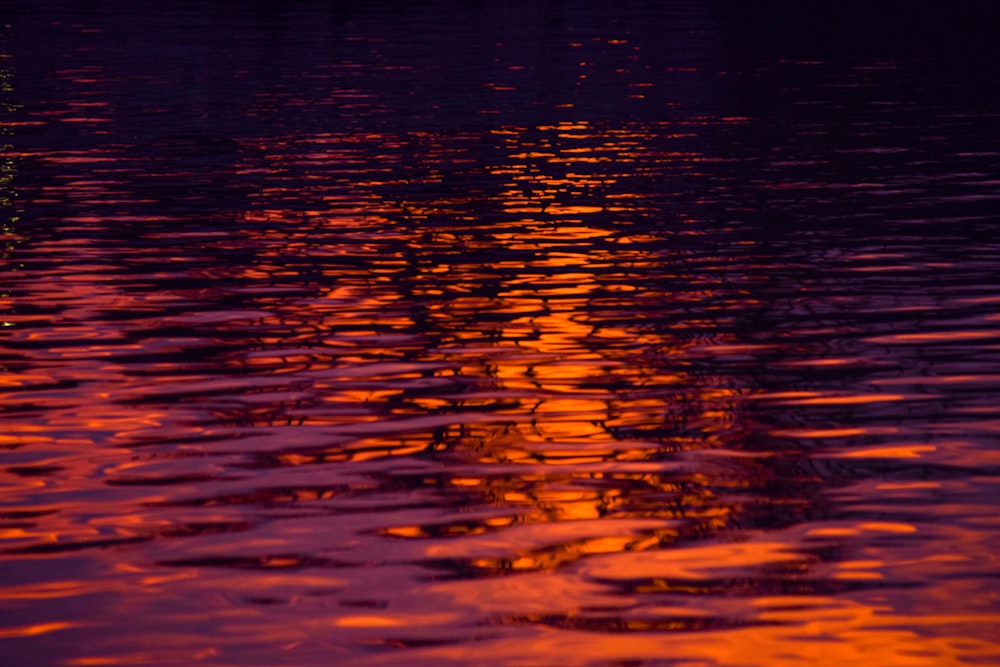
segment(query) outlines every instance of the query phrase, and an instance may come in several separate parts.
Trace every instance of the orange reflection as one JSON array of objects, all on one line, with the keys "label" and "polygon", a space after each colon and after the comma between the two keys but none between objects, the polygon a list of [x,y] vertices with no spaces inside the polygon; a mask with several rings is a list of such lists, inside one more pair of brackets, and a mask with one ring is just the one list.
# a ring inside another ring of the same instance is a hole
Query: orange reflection
[{"label": "orange reflection", "polygon": [[[816,381],[776,390],[754,387],[760,375],[860,368],[871,360],[812,343],[801,348],[741,339],[735,322],[766,306],[751,284],[754,244],[709,243],[696,219],[668,231],[640,223],[664,212],[662,184],[649,165],[686,175],[708,159],[695,150],[665,150],[663,139],[693,137],[669,123],[600,124],[581,119],[474,133],[329,132],[244,139],[231,175],[255,180],[237,227],[174,229],[183,219],[112,214],[65,216],[59,224],[88,233],[46,247],[52,268],[19,282],[20,297],[61,316],[49,324],[33,312],[4,315],[11,346],[31,358],[0,376],[0,408],[19,417],[0,437],[0,446],[27,455],[6,469],[0,559],[44,559],[84,553],[97,581],[66,579],[3,589],[9,601],[76,601],[97,597],[129,602],[93,615],[122,622],[163,606],[181,629],[211,620],[219,648],[198,646],[198,633],[175,630],[171,652],[140,652],[160,639],[148,630],[72,664],[123,664],[203,658],[248,639],[282,643],[292,656],[303,646],[363,640],[372,646],[407,646],[418,659],[472,662],[485,653],[512,664],[557,655],[621,663],[661,656],[698,663],[951,664],[996,654],[970,627],[996,621],[979,596],[929,612],[906,612],[908,600],[874,588],[902,567],[915,579],[988,562],[976,530],[957,527],[964,552],[944,561],[907,543],[896,552],[881,545],[928,535],[928,526],[905,519],[824,521],[823,474],[878,459],[925,461],[955,447],[878,440],[908,436],[906,424],[831,422],[825,412],[932,402],[927,392],[831,387]],[[45,197],[131,205],[145,200],[122,184],[127,161],[110,149],[39,155],[49,167],[89,172],[46,188]],[[113,277],[132,264],[96,241],[112,225],[137,225],[151,244],[188,241],[203,257],[180,251],[140,275],[165,289],[148,290]],[[858,497],[875,506],[894,493],[919,501],[943,488],[935,482],[894,485],[883,481]],[[919,345],[978,339],[981,332],[946,331],[869,337],[862,342]],[[84,619],[9,628],[7,638],[70,632]],[[467,618],[480,628],[519,628],[516,642],[486,632],[476,645],[465,644]],[[98,123],[108,105],[95,103],[60,121]],[[747,122],[731,117],[691,119],[685,130]],[[794,415],[773,428],[753,421],[776,407]],[[831,449],[820,455],[782,456],[815,440]],[[975,378],[956,374],[913,384],[964,385]],[[74,72],[80,83],[99,83],[101,72]],[[778,530],[810,516],[800,535]],[[873,386],[908,384],[911,378],[879,378]],[[955,588],[935,583],[934,595],[944,599]]]},{"label": "orange reflection", "polygon": [[57,631],[67,629],[75,624],[55,622],[38,624],[28,626],[14,627],[0,629],[0,638],[28,637],[46,634]]}]

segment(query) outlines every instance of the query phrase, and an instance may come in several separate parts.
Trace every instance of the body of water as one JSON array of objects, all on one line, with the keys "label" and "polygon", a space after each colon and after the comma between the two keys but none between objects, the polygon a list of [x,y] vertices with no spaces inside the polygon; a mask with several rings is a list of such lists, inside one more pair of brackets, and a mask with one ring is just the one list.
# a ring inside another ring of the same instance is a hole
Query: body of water
[{"label": "body of water", "polygon": [[996,106],[998,10],[971,1],[931,10],[928,3],[658,2],[30,2],[0,4],[0,647],[5,665],[828,665],[937,667],[1000,662],[1000,520],[1000,107]]}]

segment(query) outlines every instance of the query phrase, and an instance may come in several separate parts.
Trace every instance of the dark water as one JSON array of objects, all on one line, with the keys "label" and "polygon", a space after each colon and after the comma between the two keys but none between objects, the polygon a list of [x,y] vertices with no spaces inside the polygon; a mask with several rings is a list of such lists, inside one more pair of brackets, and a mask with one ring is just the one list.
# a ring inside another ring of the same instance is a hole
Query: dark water
[{"label": "dark water", "polygon": [[0,14],[0,647],[5,665],[803,665],[938,666],[1000,663],[1000,520],[1000,159],[997,40],[1000,10],[981,4],[729,2],[345,3],[3,2]]}]

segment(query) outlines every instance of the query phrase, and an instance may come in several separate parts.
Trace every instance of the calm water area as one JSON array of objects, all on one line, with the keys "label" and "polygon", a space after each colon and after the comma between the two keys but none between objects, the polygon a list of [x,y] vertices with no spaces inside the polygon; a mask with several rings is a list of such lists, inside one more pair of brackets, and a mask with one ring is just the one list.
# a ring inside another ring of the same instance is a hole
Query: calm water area
[{"label": "calm water area", "polygon": [[7,665],[395,665],[755,667],[782,666],[938,667],[1000,664],[1000,3],[982,2],[600,1],[424,2],[0,0],[0,663]]}]

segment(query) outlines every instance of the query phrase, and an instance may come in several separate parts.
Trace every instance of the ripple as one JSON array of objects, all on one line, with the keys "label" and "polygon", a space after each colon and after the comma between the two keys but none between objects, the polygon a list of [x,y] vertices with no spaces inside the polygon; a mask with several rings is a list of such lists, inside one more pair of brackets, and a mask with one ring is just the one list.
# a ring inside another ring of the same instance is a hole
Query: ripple
[{"label": "ripple", "polygon": [[439,2],[416,7],[302,2],[294,6],[96,7],[12,0],[0,34],[0,614],[18,620],[0,632],[10,660],[50,664],[693,664],[942,665],[996,662],[996,515],[1000,297],[995,134],[992,8],[932,14],[914,6],[766,11],[725,3],[498,4],[455,13]]}]

